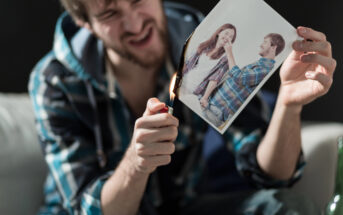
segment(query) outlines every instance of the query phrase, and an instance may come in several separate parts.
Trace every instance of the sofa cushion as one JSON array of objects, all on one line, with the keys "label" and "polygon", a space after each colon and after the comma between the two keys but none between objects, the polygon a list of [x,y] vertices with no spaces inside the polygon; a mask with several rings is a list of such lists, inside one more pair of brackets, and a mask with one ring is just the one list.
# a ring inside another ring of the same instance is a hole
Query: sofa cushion
[{"label": "sofa cushion", "polygon": [[316,123],[306,123],[302,129],[302,145],[305,159],[307,164],[304,170],[303,176],[299,182],[293,186],[293,190],[304,194],[310,198],[323,210],[333,194],[335,180],[337,157],[337,137],[343,135],[343,123],[330,123],[318,122]]},{"label": "sofa cushion", "polygon": [[35,127],[34,120],[33,110],[31,102],[27,94],[0,94],[0,183],[0,214],[35,214],[42,203],[43,197],[43,185],[46,174],[46,168],[39,144]]}]

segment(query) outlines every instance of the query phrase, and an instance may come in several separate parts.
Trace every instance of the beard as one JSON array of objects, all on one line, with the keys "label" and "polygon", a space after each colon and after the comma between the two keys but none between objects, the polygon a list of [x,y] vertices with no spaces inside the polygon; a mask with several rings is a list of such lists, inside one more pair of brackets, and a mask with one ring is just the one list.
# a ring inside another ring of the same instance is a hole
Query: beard
[{"label": "beard", "polygon": [[[125,47],[121,48],[116,47],[112,46],[111,48],[121,57],[141,67],[148,69],[153,68],[157,68],[161,67],[166,58],[167,54],[168,46],[168,35],[166,25],[166,18],[167,17],[163,16],[162,27],[158,27],[157,23],[153,19],[149,19],[144,21],[142,29],[145,29],[149,25],[153,26],[157,33],[158,40],[160,44],[160,50],[146,48],[145,52],[145,56],[143,58],[136,54],[134,54],[138,51],[133,51]],[[120,41],[124,44],[125,39],[133,35],[132,33],[126,32],[120,37]]]}]

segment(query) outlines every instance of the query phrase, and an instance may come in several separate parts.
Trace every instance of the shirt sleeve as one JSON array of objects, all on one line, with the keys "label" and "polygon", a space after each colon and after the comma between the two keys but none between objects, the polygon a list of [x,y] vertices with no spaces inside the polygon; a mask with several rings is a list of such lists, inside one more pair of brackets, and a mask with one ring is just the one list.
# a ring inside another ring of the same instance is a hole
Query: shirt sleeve
[{"label": "shirt sleeve", "polygon": [[97,161],[96,150],[93,133],[80,119],[75,113],[65,94],[58,84],[58,76],[53,77],[49,80],[39,72],[36,71],[32,74],[30,82],[30,93],[33,103],[39,137],[42,148],[52,179],[56,185],[59,194],[61,198],[60,204],[68,214],[94,214],[92,215],[102,214],[100,199],[101,190],[105,182],[110,176],[110,171],[106,171],[100,168]]},{"label": "shirt sleeve", "polygon": [[[275,188],[288,187],[294,184],[301,177],[305,163],[302,154],[299,156],[296,168],[292,176],[289,180],[278,180],[271,177],[264,173],[264,172],[260,167],[257,160],[257,149],[265,133],[266,128],[268,124],[263,125],[260,122],[256,123],[257,119],[250,122],[254,117],[248,113],[253,107],[249,105],[246,107],[250,110],[244,110],[240,116],[236,119],[237,123],[235,122],[224,134],[224,138],[227,144],[227,147],[234,153],[235,157],[236,167],[241,176],[246,178],[250,183],[256,187],[261,188]],[[258,110],[256,108],[250,112],[255,112]],[[243,125],[248,123],[249,120],[249,126]],[[255,113],[255,117],[257,117]],[[241,121],[242,123],[238,122]]]},{"label": "shirt sleeve", "polygon": [[186,60],[184,64],[183,71],[183,75],[185,75],[186,74],[196,66],[198,62],[198,60],[200,56],[196,51],[195,53],[191,55],[191,57]]},{"label": "shirt sleeve", "polygon": [[241,85],[248,86],[255,86],[259,84],[263,79],[270,71],[268,68],[264,67],[259,65],[260,66],[254,66],[250,68],[249,67],[245,67],[242,69],[241,70],[238,66],[234,66],[231,70],[230,72],[235,79],[236,83],[240,83]]}]

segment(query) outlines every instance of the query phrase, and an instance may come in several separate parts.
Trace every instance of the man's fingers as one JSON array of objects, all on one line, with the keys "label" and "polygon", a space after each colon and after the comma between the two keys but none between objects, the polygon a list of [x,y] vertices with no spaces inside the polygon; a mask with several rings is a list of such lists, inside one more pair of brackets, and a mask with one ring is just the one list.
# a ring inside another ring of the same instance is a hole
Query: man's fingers
[{"label": "man's fingers", "polygon": [[159,155],[157,156],[153,156],[148,159],[148,163],[151,165],[156,166],[160,166],[169,164],[171,161],[171,156],[169,155]]},{"label": "man's fingers", "polygon": [[305,75],[307,79],[315,80],[319,82],[320,82],[323,87],[322,89],[318,89],[318,92],[321,94],[319,95],[323,95],[328,92],[328,91],[331,86],[333,81],[332,77],[326,74],[324,74],[318,71],[314,71],[316,72],[307,72]]},{"label": "man's fingers", "polygon": [[139,144],[136,144],[136,151],[139,156],[146,156],[165,155],[170,155],[174,153],[175,151],[175,144],[172,142],[159,142],[157,143]]},{"label": "man's fingers", "polygon": [[150,98],[147,103],[146,109],[143,115],[143,116],[147,116],[152,115],[157,113],[166,106],[165,105],[165,104],[161,102],[156,98]]},{"label": "man's fingers", "polygon": [[169,141],[173,142],[177,138],[178,132],[177,127],[175,126],[169,126],[171,127],[167,127],[152,129],[138,129],[135,133],[135,138],[137,143],[145,143],[162,142]]},{"label": "man's fingers", "polygon": [[311,63],[318,64],[324,67],[325,68],[327,73],[332,76],[335,70],[337,64],[335,59],[317,54],[306,54],[301,56],[301,61],[307,63]]},{"label": "man's fingers", "polygon": [[295,41],[292,46],[295,51],[302,52],[316,52],[321,54],[325,56],[331,57],[332,55],[332,49],[331,44],[327,41],[317,41],[313,42],[309,41]]},{"label": "man's fingers", "polygon": [[299,36],[303,37],[305,40],[307,39],[315,41],[326,41],[326,35],[324,33],[317,31],[314,30],[310,28],[300,26],[300,27],[297,28],[297,32]]},{"label": "man's fingers", "polygon": [[163,127],[174,126],[178,127],[179,123],[178,119],[172,115],[167,113],[161,113],[153,115],[145,116],[144,116],[136,120],[135,128],[159,128]]},{"label": "man's fingers", "polygon": [[171,156],[169,155],[159,155],[157,156],[149,156],[139,157],[137,161],[139,166],[143,169],[153,169],[153,171],[156,167],[169,164],[171,161]]}]

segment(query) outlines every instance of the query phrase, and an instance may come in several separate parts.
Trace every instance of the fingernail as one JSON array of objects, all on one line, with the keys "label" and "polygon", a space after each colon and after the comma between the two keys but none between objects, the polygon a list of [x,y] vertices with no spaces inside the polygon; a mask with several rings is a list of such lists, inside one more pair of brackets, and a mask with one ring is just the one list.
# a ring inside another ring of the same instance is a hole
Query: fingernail
[{"label": "fingernail", "polygon": [[155,98],[151,98],[150,101],[151,104],[153,104],[157,103],[157,99]]},{"label": "fingernail", "polygon": [[301,42],[299,42],[298,45],[299,48],[303,48],[303,43]]},{"label": "fingernail", "polygon": [[306,28],[302,27],[299,29],[300,33],[305,34],[307,32]]},{"label": "fingernail", "polygon": [[303,43],[300,41],[296,41],[294,44],[296,48],[302,48],[303,47]]},{"label": "fingernail", "polygon": [[148,100],[148,105],[152,108],[156,107],[158,104],[158,100],[156,98],[152,98]]}]

